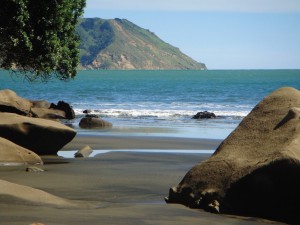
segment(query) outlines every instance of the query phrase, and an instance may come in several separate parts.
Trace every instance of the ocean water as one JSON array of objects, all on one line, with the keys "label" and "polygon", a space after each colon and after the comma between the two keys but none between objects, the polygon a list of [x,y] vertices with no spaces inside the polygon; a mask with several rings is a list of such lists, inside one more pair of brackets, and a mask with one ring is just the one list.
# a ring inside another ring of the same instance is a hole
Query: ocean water
[{"label": "ocean water", "polygon": [[[76,112],[76,119],[70,122],[79,133],[89,133],[105,135],[158,135],[182,137],[217,138],[225,138],[251,110],[255,105],[267,95],[278,88],[285,86],[290,86],[300,90],[300,70],[218,70],[196,71],[110,71],[95,70],[95,71],[80,71],[76,78],[66,82],[52,79],[46,83],[36,82],[31,83],[16,75],[11,75],[6,71],[0,71],[0,89],[11,89],[24,98],[39,100],[43,99],[56,103],[63,100],[71,104]],[[113,123],[113,130],[81,130],[78,125],[80,119],[84,116],[83,110],[90,109],[94,113],[106,120]],[[195,120],[190,118],[197,113],[204,110],[214,112],[218,117],[210,120]]]}]

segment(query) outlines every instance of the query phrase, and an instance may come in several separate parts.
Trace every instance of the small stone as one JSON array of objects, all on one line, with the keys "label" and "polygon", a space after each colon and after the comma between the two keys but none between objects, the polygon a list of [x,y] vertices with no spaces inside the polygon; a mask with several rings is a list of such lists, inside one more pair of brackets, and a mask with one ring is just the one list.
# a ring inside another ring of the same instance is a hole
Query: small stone
[{"label": "small stone", "polygon": [[37,167],[31,166],[33,167],[28,167],[26,168],[26,172],[44,172],[44,170],[38,167]]}]

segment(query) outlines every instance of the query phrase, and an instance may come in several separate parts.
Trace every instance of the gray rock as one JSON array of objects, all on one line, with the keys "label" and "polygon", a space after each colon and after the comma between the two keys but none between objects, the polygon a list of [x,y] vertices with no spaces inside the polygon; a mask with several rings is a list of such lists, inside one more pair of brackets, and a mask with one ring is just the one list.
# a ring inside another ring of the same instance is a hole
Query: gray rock
[{"label": "gray rock", "polygon": [[60,149],[74,138],[76,134],[75,130],[58,122],[50,120],[35,118],[26,117],[11,113],[0,113],[0,136],[9,140],[40,155],[56,155]]},{"label": "gray rock", "polygon": [[89,157],[89,156],[93,151],[91,147],[87,145],[86,146],[82,148],[74,154],[75,158],[84,158]]}]

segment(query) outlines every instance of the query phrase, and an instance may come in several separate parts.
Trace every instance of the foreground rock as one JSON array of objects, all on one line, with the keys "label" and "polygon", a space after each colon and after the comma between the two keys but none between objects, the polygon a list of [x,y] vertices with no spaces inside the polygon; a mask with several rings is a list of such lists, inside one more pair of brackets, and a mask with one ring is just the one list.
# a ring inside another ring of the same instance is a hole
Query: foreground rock
[{"label": "foreground rock", "polygon": [[28,164],[43,164],[42,160],[38,155],[31,151],[15,144],[12,142],[6,139],[0,137],[0,167],[2,163],[3,164],[17,163]]},{"label": "foreground rock", "polygon": [[32,118],[18,115],[10,113],[0,113],[0,136],[9,140],[40,155],[56,155],[59,150],[65,145],[73,139],[76,134],[76,131],[69,127],[57,122],[49,120],[36,118]]},{"label": "foreground rock", "polygon": [[170,189],[169,197],[165,200],[169,203],[179,203],[194,208],[202,208],[208,211],[262,217],[291,223],[300,224],[300,218],[299,210],[300,202],[300,98],[300,92],[292,88],[281,88],[268,96],[255,107],[251,112],[219,147],[209,159],[197,165],[188,172],[178,186]]}]

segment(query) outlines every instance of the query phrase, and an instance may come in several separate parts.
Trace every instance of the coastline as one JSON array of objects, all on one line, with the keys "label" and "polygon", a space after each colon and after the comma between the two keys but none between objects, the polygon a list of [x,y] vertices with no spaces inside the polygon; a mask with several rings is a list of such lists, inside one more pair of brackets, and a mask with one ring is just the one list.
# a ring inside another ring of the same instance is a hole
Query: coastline
[{"label": "coastline", "polygon": [[130,224],[196,224],[234,224],[249,225],[277,223],[255,218],[246,218],[213,214],[199,210],[193,210],[181,205],[166,204],[163,199],[168,193],[169,188],[180,181],[187,171],[198,162],[206,159],[211,155],[194,153],[186,154],[154,153],[138,152],[110,152],[93,157],[65,159],[60,157],[50,159],[51,163],[47,163],[47,155],[44,159],[46,163],[42,168],[46,171],[42,173],[29,173],[14,167],[9,170],[1,171],[1,176],[3,180],[33,187],[72,201],[82,205],[80,208],[54,207],[41,204],[35,205],[28,202],[20,202],[8,196],[1,196],[0,209],[1,224],[12,225],[18,225],[40,223],[47,225],[52,224],[116,224],[121,225]]}]

